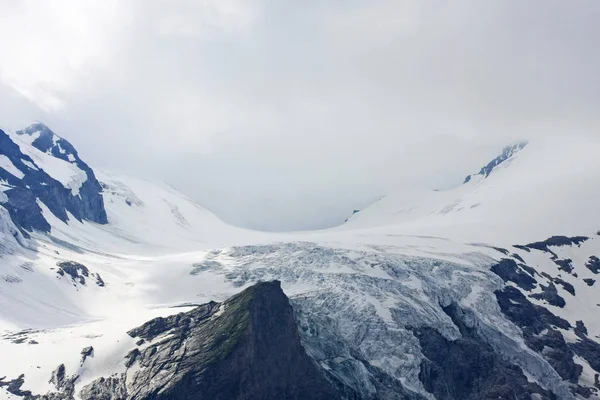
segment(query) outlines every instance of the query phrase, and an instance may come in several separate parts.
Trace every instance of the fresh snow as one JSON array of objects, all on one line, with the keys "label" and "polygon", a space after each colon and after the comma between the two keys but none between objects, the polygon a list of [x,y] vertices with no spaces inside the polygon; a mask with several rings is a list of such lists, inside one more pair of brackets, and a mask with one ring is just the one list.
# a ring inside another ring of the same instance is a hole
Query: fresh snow
[{"label": "fresh snow", "polygon": [[14,176],[19,179],[21,179],[24,177],[24,173],[17,168],[8,157],[2,154],[0,154],[0,168],[2,168]]},{"label": "fresh snow", "polygon": [[334,230],[360,230],[367,234],[371,232],[437,236],[469,242],[488,242],[507,246],[517,243],[527,243],[558,234],[573,236],[586,232],[593,232],[600,228],[600,209],[597,204],[600,193],[600,158],[596,155],[600,147],[600,137],[579,137],[574,135],[567,141],[537,141],[530,144],[511,158],[494,169],[488,177],[472,181],[453,189],[441,191],[409,188],[388,196],[352,216],[347,223]]},{"label": "fresh snow", "polygon": [[34,165],[34,164],[27,160],[22,159],[21,161],[27,166],[31,169],[36,170],[38,170],[37,166]]}]

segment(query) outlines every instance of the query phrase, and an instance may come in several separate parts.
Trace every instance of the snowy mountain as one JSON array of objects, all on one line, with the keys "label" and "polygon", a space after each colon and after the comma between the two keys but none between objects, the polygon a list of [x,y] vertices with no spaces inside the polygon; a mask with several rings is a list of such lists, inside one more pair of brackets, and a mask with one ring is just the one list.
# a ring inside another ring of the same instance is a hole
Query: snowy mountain
[{"label": "snowy mountain", "polygon": [[88,220],[103,224],[107,223],[100,186],[92,169],[80,159],[76,151],[70,143],[56,135],[42,124],[36,123],[21,131],[14,133],[0,130],[0,189],[4,198],[3,207],[8,210],[14,223],[20,228],[25,235],[33,230],[49,232],[51,227],[43,215],[41,203],[63,222],[69,220],[69,215],[78,220]]},{"label": "snowy mountain", "polygon": [[597,231],[600,212],[595,200],[600,196],[600,159],[596,155],[600,145],[600,138],[580,137],[574,135],[569,141],[539,140],[525,146],[509,147],[497,158],[465,184],[449,190],[437,191],[415,188],[408,188],[389,195],[353,216],[341,229],[378,229],[398,233],[439,236],[467,242],[488,242],[508,246],[522,242],[535,241],[555,235],[577,236],[583,233]]},{"label": "snowy mountain", "polygon": [[82,161],[73,146],[40,124],[15,133],[3,131],[0,135],[0,311],[0,398],[59,399],[192,399],[202,395],[217,399],[485,399],[567,399],[600,397],[600,321],[596,318],[600,305],[600,245],[598,208],[600,164],[595,154],[600,147],[597,139],[574,139],[568,143],[532,143],[509,148],[460,187],[448,191],[407,190],[388,196],[352,216],[346,224],[329,230],[281,234],[254,232],[232,227],[169,186],[130,176],[94,171]]},{"label": "snowy mountain", "polygon": [[520,142],[510,146],[505,147],[500,155],[481,168],[480,172],[476,175],[470,175],[466,177],[464,183],[469,183],[473,179],[478,177],[481,178],[486,178],[493,172],[495,168],[506,162],[510,162],[517,153],[523,149],[524,149],[528,142]]}]

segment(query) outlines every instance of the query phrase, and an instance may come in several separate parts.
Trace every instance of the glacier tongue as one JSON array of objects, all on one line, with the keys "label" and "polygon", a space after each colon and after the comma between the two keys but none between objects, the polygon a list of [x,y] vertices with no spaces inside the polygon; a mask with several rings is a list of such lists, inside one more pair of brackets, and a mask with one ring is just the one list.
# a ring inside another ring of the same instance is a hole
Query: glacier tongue
[{"label": "glacier tongue", "polygon": [[464,254],[465,265],[436,258],[411,257],[391,252],[363,251],[324,247],[316,243],[297,243],[236,247],[221,251],[210,252],[204,260],[193,265],[195,278],[201,280],[208,274],[220,274],[237,286],[242,287],[255,282],[271,279],[281,280],[284,289],[291,297],[303,342],[309,354],[331,375],[367,398],[381,392],[381,380],[399,383],[396,391],[403,387],[428,398],[434,398],[425,390],[421,375],[424,358],[420,344],[414,333],[415,329],[428,328],[440,333],[448,342],[461,339],[461,332],[444,308],[454,303],[464,310],[468,323],[488,346],[529,373],[539,383],[565,398],[571,398],[570,392],[553,369],[538,355],[524,347],[519,329],[506,320],[499,307],[494,292],[504,286],[502,281],[488,269],[494,260],[483,254]]}]

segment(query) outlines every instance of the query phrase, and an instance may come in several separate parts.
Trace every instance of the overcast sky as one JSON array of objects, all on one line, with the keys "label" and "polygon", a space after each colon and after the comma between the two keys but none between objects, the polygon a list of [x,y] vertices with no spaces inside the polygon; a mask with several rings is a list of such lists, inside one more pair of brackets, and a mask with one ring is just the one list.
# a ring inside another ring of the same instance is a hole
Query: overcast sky
[{"label": "overcast sky", "polygon": [[335,224],[376,197],[407,185],[447,187],[457,184],[512,141],[554,135],[565,141],[572,132],[600,133],[600,3],[596,0],[500,0],[496,1],[394,0],[28,0],[0,0],[0,126],[15,129],[39,119],[72,142],[91,166],[163,178],[231,223],[263,229],[307,229]]}]

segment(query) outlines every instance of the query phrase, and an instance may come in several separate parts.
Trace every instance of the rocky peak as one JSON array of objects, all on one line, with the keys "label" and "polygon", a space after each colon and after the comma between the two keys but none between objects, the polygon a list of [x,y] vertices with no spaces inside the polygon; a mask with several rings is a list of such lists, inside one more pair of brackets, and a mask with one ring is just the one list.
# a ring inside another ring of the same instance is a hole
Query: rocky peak
[{"label": "rocky peak", "polygon": [[187,400],[202,398],[219,400],[232,399],[301,399],[310,400],[339,398],[337,392],[302,347],[292,308],[278,281],[257,283],[222,303],[211,302],[200,306],[191,311],[164,318],[156,318],[127,333],[137,339],[139,346],[130,352],[126,359],[126,365],[129,370],[115,381],[101,379],[83,388],[81,395],[82,399],[101,398],[114,398],[115,392],[127,392],[126,399],[154,399]]},{"label": "rocky peak", "polygon": [[478,174],[466,176],[464,183],[470,182],[475,176],[479,176],[483,178],[487,177],[501,164],[510,159],[519,152],[527,146],[528,142],[524,141],[505,147],[500,155],[495,158],[486,165],[482,167]]},{"label": "rocky peak", "polygon": [[29,136],[32,138],[31,145],[40,151],[46,153],[63,160],[75,164],[85,171],[90,170],[88,166],[80,158],[76,149],[70,142],[56,134],[46,125],[40,122],[37,122],[21,130],[16,131],[16,135]]},{"label": "rocky peak", "polygon": [[[0,152],[3,162],[0,166],[0,181],[4,182],[1,193],[0,202],[9,213],[14,224],[21,229],[24,235],[34,230],[50,232],[51,227],[44,217],[38,201],[42,202],[60,220],[68,222],[68,212],[80,221],[87,220],[102,224],[108,223],[102,195],[102,189],[92,169],[82,161],[74,147],[67,141],[54,134],[45,124],[36,123],[14,134],[0,130]],[[70,164],[66,169],[57,164],[51,157],[59,159]],[[23,139],[18,136],[28,136]]]},{"label": "rocky peak", "polygon": [[44,124],[40,122],[36,122],[21,130],[15,131],[19,135],[26,135],[32,137],[32,145],[39,150],[46,153],[50,151],[56,144],[58,140],[64,140],[56,135],[49,127]]}]

